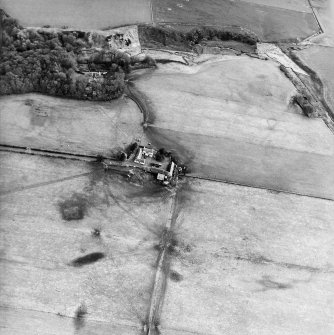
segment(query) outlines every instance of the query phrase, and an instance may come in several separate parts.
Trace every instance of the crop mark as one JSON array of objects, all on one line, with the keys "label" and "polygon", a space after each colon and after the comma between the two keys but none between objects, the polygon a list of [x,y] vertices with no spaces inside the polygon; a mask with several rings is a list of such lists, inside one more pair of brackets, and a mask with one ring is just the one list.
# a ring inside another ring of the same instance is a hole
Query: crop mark
[{"label": "crop mark", "polygon": [[264,287],[259,291],[277,290],[280,290],[289,289],[293,287],[291,283],[283,283],[272,280],[270,276],[262,276],[262,279],[260,280],[255,281]]},{"label": "crop mark", "polygon": [[67,221],[76,220],[82,220],[84,217],[87,211],[87,207],[88,203],[87,198],[83,195],[78,193],[74,193],[70,198],[61,202],[59,202],[59,208],[63,219]]},{"label": "crop mark", "polygon": [[259,264],[268,265],[272,264],[277,266],[284,267],[289,269],[298,270],[302,270],[307,271],[312,273],[323,272],[333,272],[333,270],[327,269],[323,269],[318,267],[314,267],[283,262],[280,262],[269,259],[263,256],[260,256],[248,255],[246,256],[235,256],[234,258],[237,260],[245,261],[250,262],[254,264]]},{"label": "crop mark", "polygon": [[255,292],[265,292],[271,290],[283,290],[292,289],[294,286],[294,284],[303,283],[308,283],[310,282],[312,277],[308,279],[303,280],[295,279],[291,280],[288,282],[280,282],[272,279],[272,277],[267,275],[263,275],[261,280],[256,280],[256,283],[260,284],[263,287]]},{"label": "crop mark", "polygon": [[83,329],[85,322],[85,316],[87,313],[87,308],[85,304],[83,303],[81,303],[81,304],[77,309],[75,313],[74,322],[75,328],[78,332],[82,327]]},{"label": "crop mark", "polygon": [[105,257],[104,253],[98,252],[94,252],[81,257],[79,257],[72,261],[70,264],[75,267],[81,267],[85,265],[93,263]]},{"label": "crop mark", "polygon": [[172,270],[169,275],[170,279],[175,282],[179,282],[183,280],[183,276],[176,271]]}]

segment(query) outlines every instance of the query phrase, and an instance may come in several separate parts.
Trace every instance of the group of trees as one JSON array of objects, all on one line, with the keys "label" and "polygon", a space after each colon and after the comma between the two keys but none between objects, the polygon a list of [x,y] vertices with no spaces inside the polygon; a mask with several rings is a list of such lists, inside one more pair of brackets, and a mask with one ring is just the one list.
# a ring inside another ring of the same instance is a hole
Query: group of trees
[{"label": "group of trees", "polygon": [[155,27],[148,25],[139,25],[139,34],[142,45],[149,47],[158,46],[163,47],[167,46],[170,48],[176,48],[179,50],[192,50],[193,46],[204,40],[218,40],[222,41],[233,40],[252,45],[256,44],[258,40],[257,36],[253,33],[244,31],[237,27],[224,27],[226,28],[204,27],[194,28],[189,31],[184,33],[175,29],[163,27]]},{"label": "group of trees", "polygon": [[0,17],[2,24],[2,44],[0,58],[0,94],[39,92],[52,95],[72,97],[82,99],[107,100],[119,97],[123,93],[125,73],[130,71],[132,61],[130,55],[111,50],[94,52],[92,57],[83,61],[93,64],[103,64],[108,74],[98,80],[93,80],[78,71],[83,50],[92,48],[92,41],[89,37],[89,33],[73,31],[50,29],[24,29],[12,18],[0,9]]}]

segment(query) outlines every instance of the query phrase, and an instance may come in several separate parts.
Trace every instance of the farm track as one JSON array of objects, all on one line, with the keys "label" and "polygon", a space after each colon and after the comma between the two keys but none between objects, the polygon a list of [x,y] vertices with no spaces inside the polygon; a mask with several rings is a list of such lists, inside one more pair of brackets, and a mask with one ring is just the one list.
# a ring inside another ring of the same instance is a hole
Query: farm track
[{"label": "farm track", "polygon": [[134,83],[133,82],[129,82],[126,86],[125,91],[126,96],[130,99],[136,104],[143,115],[143,124],[152,123],[153,119],[153,114],[150,107],[142,93],[137,89],[136,88]]},{"label": "farm track", "polygon": [[150,308],[149,309],[146,327],[145,331],[145,335],[156,335],[160,334],[159,329],[161,311],[165,295],[167,284],[167,279],[170,273],[171,255],[171,251],[173,247],[173,228],[175,225],[177,217],[177,189],[171,204],[170,214],[160,239],[159,248],[159,253],[156,265],[157,266],[151,298]]}]

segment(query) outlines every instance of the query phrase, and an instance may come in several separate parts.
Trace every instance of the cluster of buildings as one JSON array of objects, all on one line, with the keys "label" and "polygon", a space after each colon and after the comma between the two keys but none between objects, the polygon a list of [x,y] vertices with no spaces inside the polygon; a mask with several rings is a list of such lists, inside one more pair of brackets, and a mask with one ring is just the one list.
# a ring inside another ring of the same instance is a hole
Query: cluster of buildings
[{"label": "cluster of buildings", "polygon": [[163,185],[169,185],[177,180],[179,171],[183,169],[177,167],[170,154],[162,154],[157,150],[153,148],[142,146],[137,146],[128,158],[125,154],[125,159],[119,160],[103,159],[102,163],[105,170],[112,170],[121,173],[125,173],[129,175],[133,174],[133,168],[141,169],[154,175],[159,182]]},{"label": "cluster of buildings", "polygon": [[170,156],[164,156],[162,161],[156,160],[157,150],[143,146],[139,146],[135,155],[134,163],[139,164],[143,166],[145,170],[155,175],[156,175],[156,179],[160,181],[164,185],[169,185],[172,180],[177,177],[177,167]]}]

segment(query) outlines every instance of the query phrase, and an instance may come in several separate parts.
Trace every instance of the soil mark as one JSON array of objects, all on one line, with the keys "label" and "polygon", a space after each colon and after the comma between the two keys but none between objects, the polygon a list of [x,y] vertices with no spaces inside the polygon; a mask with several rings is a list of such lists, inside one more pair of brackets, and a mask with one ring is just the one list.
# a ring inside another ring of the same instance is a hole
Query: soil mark
[{"label": "soil mark", "polygon": [[84,217],[87,211],[87,200],[85,196],[77,193],[74,193],[71,198],[59,203],[60,213],[61,211],[62,217],[63,219],[67,221],[76,220],[82,220]]},{"label": "soil mark", "polygon": [[84,321],[85,316],[87,313],[87,308],[85,304],[83,302],[77,309],[75,313],[74,324],[76,331],[78,331],[82,328],[84,327],[85,319]]},{"label": "soil mark", "polygon": [[236,256],[235,259],[238,260],[250,262],[254,264],[268,265],[272,264],[280,267],[284,267],[290,269],[302,271],[306,271],[311,273],[326,272],[333,272],[333,270],[329,268],[327,269],[323,269],[321,268],[295,264],[291,263],[280,262],[269,259],[263,256],[260,256],[248,255],[246,256]]},{"label": "soil mark", "polygon": [[80,267],[89,264],[93,263],[105,257],[104,253],[99,252],[96,252],[80,257],[77,258],[70,263],[71,265],[75,267]]}]

